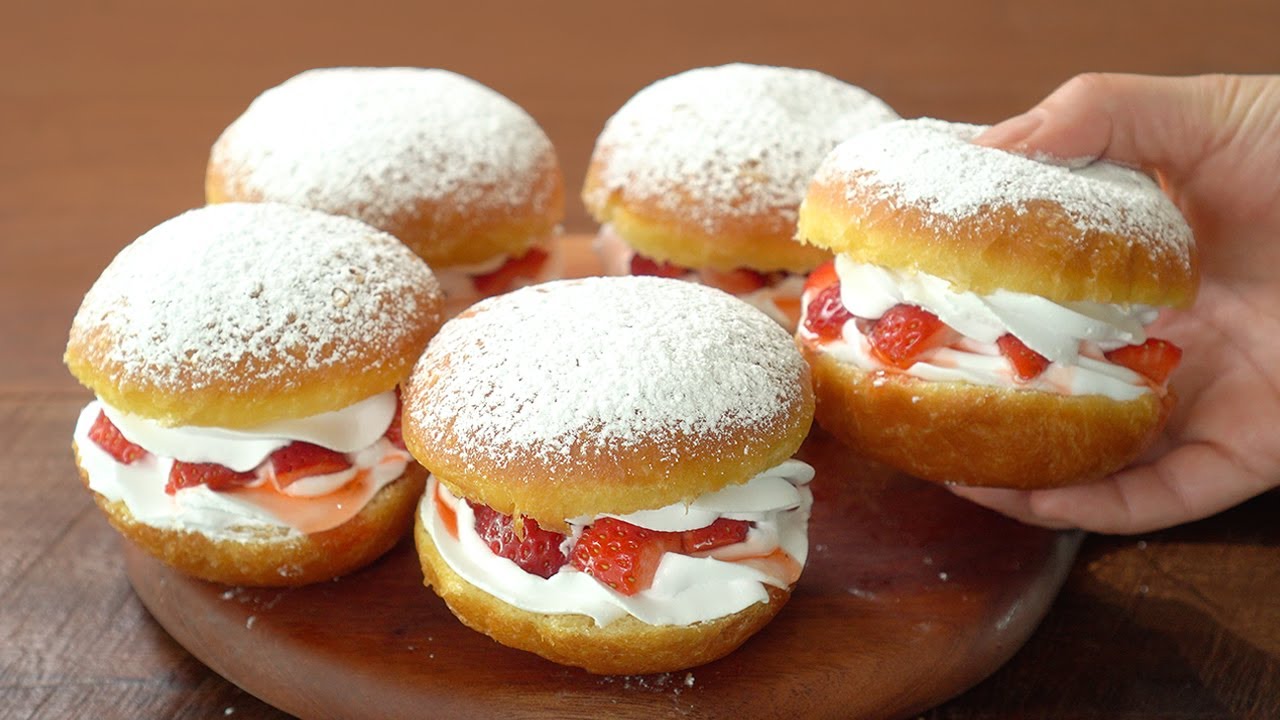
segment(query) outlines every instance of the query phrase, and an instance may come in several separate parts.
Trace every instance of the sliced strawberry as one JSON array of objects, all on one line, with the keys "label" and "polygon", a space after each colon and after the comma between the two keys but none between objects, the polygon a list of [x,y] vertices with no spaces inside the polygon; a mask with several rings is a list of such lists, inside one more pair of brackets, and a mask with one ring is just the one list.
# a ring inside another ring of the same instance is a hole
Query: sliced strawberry
[{"label": "sliced strawberry", "polygon": [[830,285],[838,283],[839,279],[834,266],[834,260],[828,260],[810,272],[806,280],[804,287],[804,292],[809,293],[816,292]]},{"label": "sliced strawberry", "polygon": [[566,535],[541,528],[535,519],[523,518],[523,538],[516,532],[513,518],[486,506],[477,504],[473,506],[476,532],[494,554],[511,560],[526,572],[545,578],[551,577],[568,561],[561,548]]},{"label": "sliced strawberry", "polygon": [[681,548],[680,533],[655,531],[639,527],[614,518],[605,517],[598,520],[584,530],[572,552],[570,562],[576,568],[591,575],[621,594],[629,596],[648,588],[651,584],[662,556],[668,552],[679,552]]},{"label": "sliced strawberry", "polygon": [[273,452],[269,459],[274,473],[276,488],[282,489],[303,478],[340,472],[353,466],[345,454],[317,445],[300,441],[296,441]]},{"label": "sliced strawberry", "polygon": [[1028,347],[1021,341],[1011,334],[1005,334],[997,339],[997,344],[1001,352],[1010,362],[1018,379],[1022,381],[1029,381],[1040,375],[1047,368],[1050,363],[1048,359]]},{"label": "sliced strawberry", "polygon": [[95,421],[88,432],[88,438],[104,451],[108,453],[120,463],[128,465],[148,454],[144,448],[127,440],[119,430],[101,410]]},{"label": "sliced strawberry", "polygon": [[1147,378],[1157,385],[1162,385],[1179,363],[1182,355],[1182,349],[1167,341],[1158,339],[1148,339],[1144,344],[1126,346],[1103,353],[1107,360],[1130,369]]},{"label": "sliced strawberry", "polygon": [[540,247],[533,247],[522,256],[509,259],[501,266],[492,272],[472,276],[475,288],[482,295],[489,296],[504,293],[511,289],[518,278],[532,279],[536,276],[548,257],[548,253]]},{"label": "sliced strawberry", "polygon": [[254,481],[257,476],[254,471],[238,472],[217,463],[193,463],[174,461],[165,489],[166,493],[172,495],[178,490],[203,484],[216,491],[223,491],[246,485]]},{"label": "sliced strawberry", "polygon": [[913,305],[899,304],[889,310],[875,322],[868,335],[872,351],[881,361],[891,366],[905,370],[915,363],[920,356],[926,351],[953,343],[959,336],[936,316],[926,310]]},{"label": "sliced strawberry", "polygon": [[642,255],[636,254],[630,259],[630,275],[653,276],[671,278],[683,278],[690,270],[674,264],[657,261]]},{"label": "sliced strawberry", "polygon": [[738,268],[727,271],[721,271],[709,268],[699,271],[701,282],[706,285],[717,288],[732,295],[742,295],[750,293],[765,287],[769,284],[769,275],[745,268]]},{"label": "sliced strawberry", "polygon": [[844,325],[854,317],[843,305],[840,295],[840,284],[836,282],[821,289],[810,300],[803,319],[804,327],[824,341],[839,339],[842,335]]},{"label": "sliced strawberry", "polygon": [[708,551],[724,546],[739,543],[746,539],[750,526],[749,522],[741,520],[733,520],[725,518],[718,518],[714,523],[706,527],[682,532],[681,537],[682,549],[685,554]]},{"label": "sliced strawberry", "polygon": [[402,401],[399,389],[397,389],[396,396],[396,409],[390,424],[385,434],[385,436],[390,443],[401,450],[407,450],[403,437],[401,417],[402,413]]}]

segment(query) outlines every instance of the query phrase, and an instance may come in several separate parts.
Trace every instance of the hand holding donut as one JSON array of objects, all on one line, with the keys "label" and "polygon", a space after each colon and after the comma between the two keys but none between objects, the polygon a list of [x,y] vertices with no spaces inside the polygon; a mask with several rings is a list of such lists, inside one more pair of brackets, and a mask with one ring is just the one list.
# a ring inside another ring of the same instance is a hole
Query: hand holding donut
[{"label": "hand holding donut", "polygon": [[1160,439],[1144,459],[1098,483],[1062,488],[1025,491],[989,488],[952,487],[959,495],[1029,523],[1110,533],[1138,533],[1203,518],[1280,485],[1280,386],[1280,237],[1280,179],[1274,165],[1280,146],[1280,77],[1215,76],[1175,78],[1098,74],[1074,77],[1030,111],[991,128],[974,142],[1023,154],[1087,161],[1100,158],[1153,170],[1194,229],[1201,255],[1202,282],[1198,301],[1191,309],[1159,319],[1160,334],[1184,348],[1183,365],[1173,383],[1180,402]]}]

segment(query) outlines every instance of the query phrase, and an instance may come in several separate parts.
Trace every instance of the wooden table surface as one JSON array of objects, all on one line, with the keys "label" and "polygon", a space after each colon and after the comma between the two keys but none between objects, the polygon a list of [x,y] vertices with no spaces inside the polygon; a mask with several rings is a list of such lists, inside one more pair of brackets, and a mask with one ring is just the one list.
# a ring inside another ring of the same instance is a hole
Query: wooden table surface
[{"label": "wooden table surface", "polygon": [[[150,619],[127,584],[118,541],[77,481],[67,447],[74,416],[87,397],[59,363],[71,316],[88,286],[118,249],[154,224],[202,201],[201,178],[209,144],[258,92],[307,67],[347,64],[443,66],[475,77],[521,103],[543,124],[559,150],[571,192],[566,226],[573,232],[593,230],[573,197],[598,127],[621,102],[647,82],[689,67],[738,60],[815,67],[869,88],[903,113],[988,122],[1018,112],[1075,72],[1104,69],[1170,74],[1280,71],[1280,5],[1274,2],[1141,2],[799,3],[785,0],[724,3],[504,3],[476,0],[435,9],[422,2],[340,2],[336,0],[200,3],[7,0],[0,9],[0,718],[276,718],[284,715],[234,687],[194,660]],[[1003,670],[925,718],[1280,718],[1280,495],[1272,493],[1205,521],[1135,538],[1089,537],[1058,601],[1031,641]]]}]

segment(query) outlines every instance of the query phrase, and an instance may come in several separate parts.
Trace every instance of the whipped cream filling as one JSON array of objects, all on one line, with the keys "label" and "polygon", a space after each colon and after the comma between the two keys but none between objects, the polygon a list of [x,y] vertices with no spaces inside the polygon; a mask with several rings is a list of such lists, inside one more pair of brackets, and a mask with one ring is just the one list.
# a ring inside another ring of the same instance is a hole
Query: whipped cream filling
[{"label": "whipped cream filling", "polygon": [[[513,257],[507,254],[500,254],[481,262],[465,265],[450,265],[432,269],[447,299],[455,302],[470,301],[468,305],[475,301],[482,299],[483,295],[475,285],[474,277],[497,271]],[[563,273],[563,258],[560,253],[555,252],[550,238],[544,238],[532,243],[528,249],[540,248],[549,254],[533,278],[522,276],[515,278],[509,290],[513,290],[559,278]]]},{"label": "whipped cream filling", "polygon": [[[806,279],[806,275],[787,272],[776,281],[748,293],[734,294],[740,299],[755,307],[789,330],[794,330],[798,319],[793,308],[798,308]],[[631,261],[637,252],[607,223],[602,225],[593,242],[593,247],[600,259],[606,276],[630,276]],[[678,279],[701,284],[707,284],[698,271],[691,269]]]},{"label": "whipped cream filling", "polygon": [[[670,552],[662,556],[651,587],[627,597],[567,564],[548,579],[525,572],[509,559],[495,555],[475,531],[474,510],[431,476],[420,509],[421,520],[445,562],[464,579],[502,601],[528,611],[547,614],[580,614],[590,616],[600,627],[628,614],[650,625],[687,625],[727,616],[769,599],[765,586],[787,587],[789,582],[749,562],[781,549],[801,568],[807,559],[808,543],[807,534],[812,495],[807,485],[815,473],[808,464],[790,459],[745,483],[703,496],[688,504],[678,503],[663,508],[610,516],[655,530],[673,531],[703,528],[721,517],[755,523],[744,542],[717,549],[712,557],[694,557]],[[456,513],[456,538],[435,510],[437,498]],[[565,541],[566,555],[592,517],[568,520],[572,531]]]},{"label": "whipped cream filling", "polygon": [[[199,532],[218,539],[249,540],[266,533],[307,534],[329,530],[356,516],[381,488],[402,476],[410,456],[383,437],[395,412],[395,394],[391,391],[336,412],[243,430],[195,427],[164,428],[95,400],[82,409],[73,436],[91,489],[111,501],[123,501],[135,520],[152,527]],[[345,453],[353,466],[340,472],[300,479],[279,492],[271,485],[269,464],[262,465],[271,452],[298,439]],[[218,492],[201,485],[164,492],[175,459],[187,462],[214,462],[242,472],[258,468],[258,479],[248,487]],[[149,454],[126,466],[100,448],[88,435],[100,411],[106,414],[128,440],[145,448]],[[242,466],[253,457],[261,458],[247,467]],[[199,444],[210,439],[210,449]],[[122,417],[129,430],[116,421]]]},{"label": "whipped cream filling", "polygon": [[[1159,310],[1146,306],[1123,306],[1084,302],[1062,305],[1034,295],[999,290],[989,295],[955,291],[946,280],[923,273],[903,273],[876,265],[856,263],[845,256],[836,256],[835,269],[841,283],[840,294],[845,308],[857,318],[876,319],[900,302],[923,307],[966,338],[953,346],[932,350],[904,372],[908,375],[931,381],[958,381],[989,386],[1047,391],[1067,395],[1100,394],[1123,402],[1152,391],[1143,376],[1102,357],[1104,350],[1146,342],[1145,326],[1154,321]],[[865,370],[891,370],[872,354],[869,340],[858,328],[855,319],[844,324],[840,339],[822,344],[822,349],[840,360]],[[1043,373],[1029,381],[1020,380],[996,344],[997,339],[1008,332],[1051,361]],[[802,324],[801,335],[813,342],[817,339]]]}]

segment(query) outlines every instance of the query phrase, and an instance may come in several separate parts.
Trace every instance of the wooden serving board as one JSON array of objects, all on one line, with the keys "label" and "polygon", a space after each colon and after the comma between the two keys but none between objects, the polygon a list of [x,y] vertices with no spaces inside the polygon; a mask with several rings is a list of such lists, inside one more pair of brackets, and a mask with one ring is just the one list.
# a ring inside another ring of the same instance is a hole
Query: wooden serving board
[{"label": "wooden serving board", "polygon": [[944,489],[861,462],[816,428],[799,455],[816,467],[809,562],[790,603],[770,625],[727,658],[686,672],[630,677],[599,677],[500,645],[460,624],[423,582],[412,543],[406,540],[370,568],[332,582],[291,590],[232,588],[186,578],[129,545],[125,562],[132,585],[150,612],[178,642],[218,673],[263,700],[302,718],[656,718],[843,718],[908,716],[963,692],[999,667],[1026,641],[1047,610],[1071,566],[1081,536],[1026,527],[954,497]]}]

